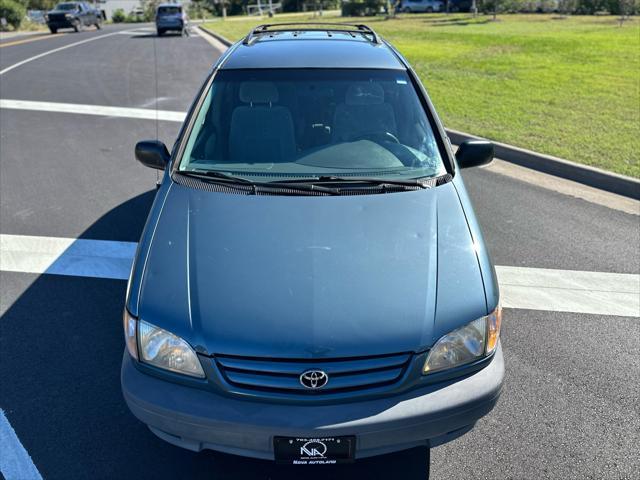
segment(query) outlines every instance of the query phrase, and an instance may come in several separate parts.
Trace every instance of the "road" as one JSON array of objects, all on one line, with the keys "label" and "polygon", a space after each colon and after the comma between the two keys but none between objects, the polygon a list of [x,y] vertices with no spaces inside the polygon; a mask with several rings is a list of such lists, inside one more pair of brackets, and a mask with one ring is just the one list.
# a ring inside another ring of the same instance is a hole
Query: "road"
[{"label": "road", "polygon": [[[418,449],[363,461],[335,470],[293,470],[265,462],[211,452],[197,454],[175,448],[157,439],[129,413],[120,393],[119,374],[123,346],[121,319],[126,282],[118,279],[5,271],[0,272],[0,405],[7,428],[0,421],[0,434],[11,429],[44,479],[181,478],[207,479],[274,478],[423,478],[427,452]],[[431,451],[431,474],[434,479],[637,478],[640,462],[636,446],[640,443],[640,317],[510,308],[505,313],[502,341],[507,365],[506,385],[498,406],[465,437]],[[72,113],[59,106],[48,112],[41,102],[20,110],[13,102],[0,109],[0,233],[4,235],[137,242],[155,192],[156,174],[133,161],[134,142],[157,137],[171,146],[181,123],[114,115]],[[123,107],[185,112],[220,51],[199,36],[155,38],[144,25],[106,26],[102,31],[43,37],[21,43],[14,38],[0,41],[0,99],[96,106]],[[626,274],[640,274],[640,204],[538,175],[501,165],[463,173],[495,263],[502,266]],[[28,478],[28,471],[3,463],[4,478]]]}]

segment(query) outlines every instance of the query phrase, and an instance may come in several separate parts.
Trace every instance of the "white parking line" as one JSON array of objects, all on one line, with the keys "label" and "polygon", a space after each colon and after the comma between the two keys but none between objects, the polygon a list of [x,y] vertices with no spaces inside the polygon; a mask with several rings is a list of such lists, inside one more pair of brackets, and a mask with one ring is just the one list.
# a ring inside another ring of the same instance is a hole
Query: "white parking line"
[{"label": "white parking line", "polygon": [[73,47],[91,42],[113,36],[118,34],[121,32],[114,32],[112,33],[106,34],[92,37],[81,41],[76,42],[60,47],[50,50],[28,58],[14,64],[0,71],[0,76],[5,74],[14,69],[31,62],[54,53],[68,49]]},{"label": "white parking line", "polygon": [[496,269],[500,285],[502,306],[515,308],[625,316],[640,316],[640,275],[599,272],[590,272],[533,268],[498,266]]},{"label": "white parking line", "polygon": [[89,115],[124,118],[159,120],[178,122],[183,122],[186,113],[174,111],[134,108],[92,105],[18,100],[0,99],[0,109],[8,109],[67,113]]},{"label": "white parking line", "polygon": [[[634,317],[640,317],[640,275],[502,266],[496,266],[500,286],[502,303],[507,308],[527,309]],[[0,270],[4,271],[40,274],[53,274],[124,280],[128,278],[137,243],[128,242],[28,236],[0,234]]]},{"label": "white parking line", "polygon": [[42,477],[11,426],[2,409],[0,409],[0,471],[6,480],[42,480]]},{"label": "white parking line", "polygon": [[0,234],[0,270],[5,271],[90,277],[126,280],[130,271],[137,244],[132,242],[125,242],[79,239],[14,235]]}]

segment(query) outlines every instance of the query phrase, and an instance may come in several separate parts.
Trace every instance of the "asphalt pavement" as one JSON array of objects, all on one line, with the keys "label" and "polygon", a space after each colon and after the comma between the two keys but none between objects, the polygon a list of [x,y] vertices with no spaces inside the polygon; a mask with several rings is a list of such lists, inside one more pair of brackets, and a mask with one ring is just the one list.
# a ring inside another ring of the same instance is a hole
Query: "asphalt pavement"
[{"label": "asphalt pavement", "polygon": [[[119,374],[123,348],[121,319],[126,283],[120,280],[2,271],[0,277],[0,408],[44,479],[181,478],[207,479],[274,478],[424,478],[429,453],[422,448],[362,461],[335,469],[290,469],[266,462],[212,452],[192,453],[169,445],[154,436],[128,412],[120,391]],[[556,478],[633,479],[640,473],[640,318],[538,310],[507,309],[502,336],[507,372],[505,388],[497,408],[464,437],[431,451],[431,479],[523,479]],[[171,147],[181,124],[177,122],[0,108],[0,234],[137,242],[155,194],[156,173],[139,165],[132,157],[137,140],[158,138]],[[0,99],[186,111],[206,75],[221,52],[198,35],[157,37],[144,25],[126,25],[18,42],[14,37],[0,42]],[[488,169],[465,170],[464,177],[493,258],[497,265],[640,274],[640,216],[579,198],[545,184],[544,176],[532,182]]]}]

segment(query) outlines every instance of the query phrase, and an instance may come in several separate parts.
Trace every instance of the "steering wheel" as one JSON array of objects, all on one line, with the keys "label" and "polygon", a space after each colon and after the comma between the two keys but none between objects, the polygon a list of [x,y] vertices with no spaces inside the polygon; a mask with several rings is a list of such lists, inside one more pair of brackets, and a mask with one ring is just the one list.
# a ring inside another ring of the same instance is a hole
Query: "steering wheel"
[{"label": "steering wheel", "polygon": [[386,131],[369,131],[354,135],[351,139],[351,141],[355,141],[365,139],[370,140],[377,143],[380,142],[391,142],[399,144],[400,143],[398,139],[395,135],[390,132]]}]

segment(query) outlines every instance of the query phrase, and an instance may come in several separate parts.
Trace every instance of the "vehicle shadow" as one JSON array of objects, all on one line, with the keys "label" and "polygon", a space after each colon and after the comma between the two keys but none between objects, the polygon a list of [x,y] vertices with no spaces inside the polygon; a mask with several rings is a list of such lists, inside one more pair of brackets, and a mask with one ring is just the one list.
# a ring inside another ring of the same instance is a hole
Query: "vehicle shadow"
[{"label": "vehicle shadow", "polygon": [[[2,286],[2,314],[0,321],[0,403],[18,436],[44,478],[104,479],[121,478],[259,479],[330,478],[389,478],[400,475],[404,479],[426,479],[428,449],[417,449],[360,461],[353,464],[320,468],[292,467],[213,452],[194,453],[172,446],[157,438],[130,413],[122,397],[119,378],[123,347],[121,317],[126,289],[126,281],[96,278],[2,272],[2,279],[11,278],[11,288],[23,292],[17,297]],[[104,215],[82,234],[83,239],[138,241],[156,192],[151,190],[121,204]]]}]

